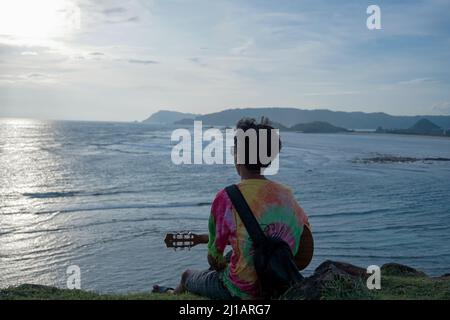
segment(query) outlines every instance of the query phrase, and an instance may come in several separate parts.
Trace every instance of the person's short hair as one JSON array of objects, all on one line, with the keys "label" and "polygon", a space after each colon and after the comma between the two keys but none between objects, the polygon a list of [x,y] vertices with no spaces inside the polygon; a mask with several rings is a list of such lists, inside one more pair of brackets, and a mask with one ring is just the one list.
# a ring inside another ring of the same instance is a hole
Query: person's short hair
[{"label": "person's short hair", "polygon": [[[243,163],[247,169],[251,171],[258,171],[269,166],[276,157],[281,149],[282,143],[278,131],[271,124],[270,120],[266,117],[262,117],[259,123],[253,118],[243,118],[237,122],[236,131],[241,130],[245,133],[252,128],[256,134],[256,141],[252,141],[256,144],[256,161],[252,160],[250,156],[251,148],[251,138],[245,135],[245,163]],[[266,130],[267,134],[265,134],[265,148],[266,152],[262,151],[270,158],[270,161],[261,161],[260,152],[260,140],[264,138],[260,134],[260,129]],[[237,153],[238,145],[238,140],[237,131],[234,137],[234,149]],[[272,150],[273,142],[272,144],[274,138],[278,140],[277,150]]]}]

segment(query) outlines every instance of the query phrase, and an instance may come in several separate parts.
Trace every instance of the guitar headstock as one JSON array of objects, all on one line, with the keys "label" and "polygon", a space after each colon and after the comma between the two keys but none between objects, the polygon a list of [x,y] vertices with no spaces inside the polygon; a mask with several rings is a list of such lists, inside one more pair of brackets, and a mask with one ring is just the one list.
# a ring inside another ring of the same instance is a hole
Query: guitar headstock
[{"label": "guitar headstock", "polygon": [[178,249],[183,249],[187,248],[189,249],[199,243],[199,237],[197,234],[190,232],[186,231],[184,232],[168,233],[165,238],[164,241],[167,247],[170,248]]}]

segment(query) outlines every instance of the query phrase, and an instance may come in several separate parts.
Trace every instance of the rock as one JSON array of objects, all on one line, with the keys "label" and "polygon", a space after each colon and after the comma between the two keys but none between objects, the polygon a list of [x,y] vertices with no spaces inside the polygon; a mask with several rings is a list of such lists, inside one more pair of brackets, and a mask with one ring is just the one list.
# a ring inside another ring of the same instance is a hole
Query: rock
[{"label": "rock", "polygon": [[382,275],[397,276],[407,276],[420,277],[424,277],[427,275],[426,274],[411,267],[404,265],[396,263],[387,263],[383,265],[382,265],[381,269]]},{"label": "rock", "polygon": [[349,263],[340,262],[328,260],[326,260],[315,269],[315,273],[323,274],[323,273],[332,271],[337,272],[340,274],[344,273],[351,276],[358,277],[365,277],[367,276],[366,271],[366,269],[356,266],[353,265]]},{"label": "rock", "polygon": [[296,299],[317,300],[321,299],[323,292],[327,285],[336,280],[341,279],[348,280],[354,282],[357,280],[363,280],[367,277],[366,270],[348,263],[339,262],[327,260],[316,268],[313,275],[305,278],[302,282],[289,289],[280,299]]},{"label": "rock", "polygon": [[433,277],[432,279],[439,280],[450,280],[450,273],[446,273],[442,275],[437,277]]}]

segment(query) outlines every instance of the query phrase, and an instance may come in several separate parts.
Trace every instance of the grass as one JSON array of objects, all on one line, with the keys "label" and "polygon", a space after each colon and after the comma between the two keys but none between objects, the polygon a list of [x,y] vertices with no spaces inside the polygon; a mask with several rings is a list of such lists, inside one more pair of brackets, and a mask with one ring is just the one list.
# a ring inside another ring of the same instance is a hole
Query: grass
[{"label": "grass", "polygon": [[162,294],[146,293],[113,294],[101,294],[93,292],[78,290],[61,289],[53,287],[28,284],[18,286],[0,290],[0,300],[80,300],[199,300],[204,298],[189,293],[180,295],[175,295],[166,293]]},{"label": "grass", "polygon": [[350,299],[359,300],[450,300],[450,279],[442,280],[433,279],[428,277],[404,276],[389,275],[381,278],[381,290],[368,290],[363,280],[353,281],[346,279],[341,279],[333,281],[325,288],[323,295],[323,299],[330,300],[346,300]]},{"label": "grass", "polygon": [[[423,276],[413,276],[383,275],[381,282],[381,290],[368,290],[364,281],[362,280],[353,281],[348,279],[340,279],[329,282],[323,292],[322,299],[329,300],[428,300],[450,300],[450,278],[438,280]],[[122,294],[101,294],[80,290],[76,290],[60,289],[52,287],[25,284],[20,286],[0,290],[0,299],[25,300],[198,300],[203,298],[192,294],[175,295],[169,294],[136,293]]]}]

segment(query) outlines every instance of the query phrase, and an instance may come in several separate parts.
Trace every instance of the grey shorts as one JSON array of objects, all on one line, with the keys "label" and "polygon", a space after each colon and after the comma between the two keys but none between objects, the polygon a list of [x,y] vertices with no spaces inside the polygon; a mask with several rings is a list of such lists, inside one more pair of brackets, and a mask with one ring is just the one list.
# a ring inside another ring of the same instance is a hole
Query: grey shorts
[{"label": "grey shorts", "polygon": [[205,297],[212,299],[227,300],[236,299],[230,293],[223,283],[222,278],[222,273],[214,270],[205,270],[203,271],[193,271],[190,275],[186,280],[185,285],[189,292]]}]

